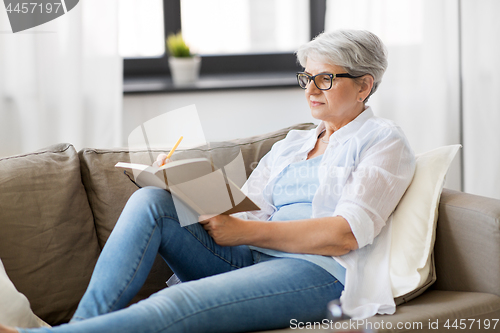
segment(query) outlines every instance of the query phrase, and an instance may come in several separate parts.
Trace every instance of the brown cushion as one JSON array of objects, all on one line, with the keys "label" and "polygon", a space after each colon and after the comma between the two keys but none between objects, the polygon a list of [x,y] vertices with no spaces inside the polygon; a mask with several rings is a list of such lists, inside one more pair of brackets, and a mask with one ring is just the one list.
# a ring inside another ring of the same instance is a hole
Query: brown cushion
[{"label": "brown cushion", "polygon": [[83,149],[78,153],[80,158],[82,173],[82,181],[88,196],[88,200],[93,212],[100,247],[103,247],[128,199],[137,188],[136,186],[125,177],[121,170],[114,167],[115,164],[120,161],[129,161],[129,152],[126,150],[119,150]]},{"label": "brown cushion", "polygon": [[[84,149],[79,152],[82,171],[82,180],[85,186],[89,202],[93,212],[99,245],[102,249],[119,217],[122,210],[130,196],[138,189],[121,171],[113,166],[118,162],[122,161],[129,162],[129,151],[117,149],[112,150]],[[173,274],[169,268],[159,255],[158,255],[150,273],[144,285],[132,302],[146,298],[153,293],[158,291],[166,287],[165,281]],[[146,152],[136,152],[143,157],[146,164],[149,154]]]},{"label": "brown cushion", "polygon": [[89,282],[99,251],[92,215],[81,180],[78,156],[73,146],[66,144],[60,144],[29,154],[4,158],[0,160],[0,255],[9,276],[17,289],[27,297],[35,314],[50,324],[68,321],[75,309]]}]

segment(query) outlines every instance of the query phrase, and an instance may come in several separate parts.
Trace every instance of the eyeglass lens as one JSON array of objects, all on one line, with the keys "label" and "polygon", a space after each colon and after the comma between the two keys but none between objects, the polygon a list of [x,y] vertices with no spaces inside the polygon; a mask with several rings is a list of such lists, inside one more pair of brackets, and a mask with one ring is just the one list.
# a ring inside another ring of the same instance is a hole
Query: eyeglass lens
[{"label": "eyeglass lens", "polygon": [[[314,77],[314,80],[317,88],[324,90],[330,89],[332,80],[330,76],[326,74],[319,74]],[[309,81],[312,76],[309,76],[305,74],[299,74],[298,77],[299,84],[302,88],[306,88],[307,85]]]}]

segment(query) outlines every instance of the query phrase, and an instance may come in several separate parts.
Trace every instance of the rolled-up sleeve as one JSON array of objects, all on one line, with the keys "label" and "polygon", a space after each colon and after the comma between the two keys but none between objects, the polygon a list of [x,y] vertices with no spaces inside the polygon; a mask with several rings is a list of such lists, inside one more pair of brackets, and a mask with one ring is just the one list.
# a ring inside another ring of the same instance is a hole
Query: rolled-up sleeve
[{"label": "rolled-up sleeve", "polygon": [[381,231],[389,217],[396,207],[411,181],[415,170],[415,157],[406,139],[399,128],[395,126],[383,128],[374,133],[373,138],[359,150],[359,157],[342,190],[342,194],[334,212],[334,216],[341,216],[347,220],[360,248],[372,243],[374,239]]}]

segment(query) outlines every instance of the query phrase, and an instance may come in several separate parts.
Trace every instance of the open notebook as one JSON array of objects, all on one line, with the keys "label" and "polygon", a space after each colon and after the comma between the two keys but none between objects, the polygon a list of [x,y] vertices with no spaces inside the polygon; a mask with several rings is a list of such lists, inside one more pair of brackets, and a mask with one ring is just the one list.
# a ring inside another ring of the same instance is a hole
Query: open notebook
[{"label": "open notebook", "polygon": [[261,209],[255,203],[246,196],[236,184],[228,178],[224,168],[215,169],[212,163],[207,158],[190,158],[171,162],[159,167],[140,164],[118,162],[115,167],[133,170],[133,175],[134,181],[139,187],[152,186],[161,188],[169,191],[177,198],[190,207],[197,213],[201,215],[234,214],[238,212],[258,210]]}]

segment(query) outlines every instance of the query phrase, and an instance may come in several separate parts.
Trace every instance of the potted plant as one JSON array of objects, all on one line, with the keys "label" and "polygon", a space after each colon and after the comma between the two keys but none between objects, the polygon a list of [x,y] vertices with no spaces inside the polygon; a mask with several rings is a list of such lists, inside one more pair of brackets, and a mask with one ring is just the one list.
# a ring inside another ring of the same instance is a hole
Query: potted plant
[{"label": "potted plant", "polygon": [[190,49],[183,39],[181,32],[174,34],[170,34],[167,39],[166,44],[169,55],[169,65],[173,80],[175,86],[186,86],[193,85],[198,79],[201,62],[201,58],[197,55],[192,54]]}]

